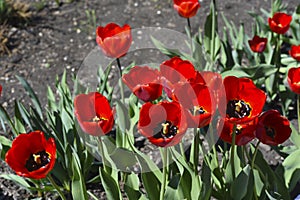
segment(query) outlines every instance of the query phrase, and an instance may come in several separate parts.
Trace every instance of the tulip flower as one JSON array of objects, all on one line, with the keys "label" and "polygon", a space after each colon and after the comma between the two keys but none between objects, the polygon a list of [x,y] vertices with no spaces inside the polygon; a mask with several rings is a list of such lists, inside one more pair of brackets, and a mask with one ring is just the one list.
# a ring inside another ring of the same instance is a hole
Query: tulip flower
[{"label": "tulip flower", "polygon": [[141,134],[148,138],[151,143],[157,146],[162,147],[174,146],[180,142],[187,128],[187,124],[184,112],[181,106],[178,102],[170,102],[164,101],[157,104],[153,104],[149,102],[143,105],[140,111],[140,117],[138,123],[138,129]]},{"label": "tulip flower", "polygon": [[267,38],[262,38],[256,35],[255,35],[252,40],[248,40],[249,45],[252,51],[254,52],[261,53],[265,50],[267,43]]},{"label": "tulip flower", "polygon": [[300,45],[296,46],[297,45],[292,45],[290,50],[289,53],[295,60],[300,61]]},{"label": "tulip flower", "polygon": [[74,103],[75,115],[82,130],[86,133],[95,136],[102,136],[110,132],[114,124],[114,120],[113,111],[106,97],[101,94],[97,92],[93,92],[88,94],[81,94],[75,97]]},{"label": "tulip flower", "polygon": [[285,117],[280,115],[280,113],[276,110],[268,110],[260,115],[258,119],[258,122],[256,130],[256,136],[262,143],[275,146],[282,143],[287,140],[290,137],[292,129],[291,131],[289,120]]},{"label": "tulip flower", "polygon": [[290,87],[290,88],[294,93],[299,94],[300,94],[300,67],[296,68],[290,68],[288,72],[288,74],[287,81]]},{"label": "tulip flower", "polygon": [[103,27],[101,26],[97,27],[96,32],[96,41],[102,50],[103,53],[107,56],[113,58],[119,58],[125,55],[128,51],[132,42],[131,27],[127,24],[126,24],[122,27],[114,23],[110,23]]},{"label": "tulip flower", "polygon": [[247,78],[238,78],[233,76],[229,76],[224,79],[223,83],[225,88],[226,94],[227,105],[226,112],[226,120],[232,123],[241,124],[249,122],[253,120],[261,114],[264,105],[266,100],[266,94],[261,90],[256,87],[251,79]]},{"label": "tulip flower", "polygon": [[200,7],[200,4],[198,0],[173,0],[174,5],[174,9],[176,10],[181,17],[188,18],[195,16],[197,12]]},{"label": "tulip flower", "polygon": [[130,70],[128,74],[123,75],[122,80],[123,78],[123,81],[136,96],[140,99],[146,102],[151,101],[153,101],[160,97],[162,93],[162,86],[160,82],[160,74],[158,70],[149,68],[149,67],[144,66],[146,67],[135,66]]},{"label": "tulip flower", "polygon": [[11,147],[6,154],[5,160],[11,168],[15,171],[17,175],[35,179],[40,179],[45,178],[50,171],[51,171],[54,166],[56,157],[56,147],[55,143],[54,138],[49,138],[47,141],[43,132],[39,131],[35,131],[27,134],[21,134],[16,137],[12,143],[12,147]]},{"label": "tulip flower", "polygon": [[285,34],[288,30],[290,26],[290,24],[292,20],[292,16],[289,15],[281,12],[278,12],[274,14],[272,18],[268,18],[268,21],[270,29],[274,32],[278,34]]}]

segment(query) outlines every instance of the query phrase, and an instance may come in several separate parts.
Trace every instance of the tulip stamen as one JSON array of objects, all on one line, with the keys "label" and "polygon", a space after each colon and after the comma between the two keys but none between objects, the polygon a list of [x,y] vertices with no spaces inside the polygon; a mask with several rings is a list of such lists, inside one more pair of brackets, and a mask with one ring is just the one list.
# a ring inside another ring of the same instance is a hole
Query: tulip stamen
[{"label": "tulip stamen", "polygon": [[250,105],[242,100],[232,100],[228,102],[227,106],[226,113],[229,117],[238,118],[242,118],[250,115],[252,109]]},{"label": "tulip stamen", "polygon": [[107,119],[103,117],[100,117],[96,116],[90,121],[95,122],[106,121]]},{"label": "tulip stamen", "polygon": [[29,172],[37,170],[44,166],[45,166],[50,162],[51,156],[48,152],[44,151],[41,151],[30,155],[29,159],[26,162],[25,166],[26,168]]}]

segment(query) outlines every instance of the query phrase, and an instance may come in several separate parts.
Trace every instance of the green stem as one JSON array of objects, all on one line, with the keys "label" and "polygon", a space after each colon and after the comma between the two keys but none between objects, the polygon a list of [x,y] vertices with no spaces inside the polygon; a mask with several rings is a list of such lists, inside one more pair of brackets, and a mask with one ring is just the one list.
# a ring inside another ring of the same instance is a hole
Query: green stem
[{"label": "green stem", "polygon": [[251,163],[251,167],[253,170],[254,166],[256,157],[258,151],[258,147],[259,147],[260,142],[259,140],[257,144],[256,144],[252,159]]},{"label": "green stem", "polygon": [[187,18],[187,22],[190,35],[192,35],[192,30],[190,20],[190,18]]},{"label": "green stem", "polygon": [[298,133],[300,134],[300,96],[298,93],[297,98],[297,110],[298,124],[298,130],[299,132]]},{"label": "green stem", "polygon": [[200,135],[198,130],[196,129],[198,128],[194,128],[194,133],[195,137],[194,144],[194,169],[196,174],[198,174],[199,157],[199,149]]},{"label": "green stem", "polygon": [[231,166],[232,176],[234,180],[236,176],[235,175],[234,156],[235,158],[235,150],[236,144],[235,146],[236,136],[236,130],[237,126],[238,125],[234,124],[232,135],[231,154],[230,153],[231,159],[230,157]]},{"label": "green stem", "polygon": [[124,86],[122,80],[122,69],[121,65],[120,58],[118,58],[116,59],[120,74],[120,78],[119,82],[121,97],[122,103],[125,104],[124,91]]},{"label": "green stem", "polygon": [[52,175],[48,174],[47,177],[49,181],[50,181],[52,185],[56,190],[59,194],[62,200],[66,200],[66,198],[63,193],[60,189],[60,188],[55,182],[51,176]]},{"label": "green stem", "polygon": [[160,195],[160,200],[164,200],[164,195],[166,187],[168,172],[168,149],[166,148],[162,148],[162,156],[163,172],[163,181],[161,186]]},{"label": "green stem", "polygon": [[98,138],[99,148],[102,160],[103,167],[105,172],[108,172],[107,169],[105,158],[104,153],[104,148],[102,138],[100,138],[102,137]]}]

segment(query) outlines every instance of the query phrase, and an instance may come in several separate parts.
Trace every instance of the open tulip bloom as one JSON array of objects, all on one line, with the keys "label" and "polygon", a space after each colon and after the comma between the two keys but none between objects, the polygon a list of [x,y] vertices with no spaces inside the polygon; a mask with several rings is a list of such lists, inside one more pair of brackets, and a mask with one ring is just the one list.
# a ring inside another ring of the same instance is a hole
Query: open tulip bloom
[{"label": "open tulip bloom", "polygon": [[274,14],[273,17],[268,19],[270,29],[274,32],[278,34],[285,34],[288,30],[290,26],[290,24],[292,20],[292,16],[289,15],[285,13],[279,12],[278,12]]},{"label": "open tulip bloom", "polygon": [[148,138],[150,142],[157,146],[163,147],[174,146],[180,142],[187,128],[187,124],[185,115],[184,111],[179,103],[175,102],[170,102],[164,101],[157,104],[153,104],[149,102],[143,105],[140,111],[140,118],[138,122],[138,129],[141,134]]},{"label": "open tulip bloom", "polygon": [[88,94],[81,94],[75,97],[74,102],[75,115],[82,130],[86,133],[95,136],[102,136],[108,133],[112,128],[114,124],[114,120],[113,111],[106,97],[101,94],[97,92],[92,92]]},{"label": "open tulip bloom", "polygon": [[54,138],[49,138],[47,141],[43,132],[39,131],[35,131],[27,134],[21,134],[17,137],[15,139],[12,144],[11,148],[6,154],[5,160],[8,164],[18,175],[34,179],[40,179],[45,178],[50,171],[51,171],[54,166],[56,157],[56,147],[55,143]]},{"label": "open tulip bloom", "polygon": [[289,69],[288,74],[287,81],[289,85],[291,90],[295,93],[299,95],[300,93],[300,67],[296,68],[291,68]]}]

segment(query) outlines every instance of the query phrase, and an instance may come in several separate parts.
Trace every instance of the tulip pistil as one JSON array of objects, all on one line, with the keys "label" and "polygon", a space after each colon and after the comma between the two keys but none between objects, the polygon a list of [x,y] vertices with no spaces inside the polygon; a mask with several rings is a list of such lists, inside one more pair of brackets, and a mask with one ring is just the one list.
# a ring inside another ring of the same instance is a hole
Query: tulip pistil
[{"label": "tulip pistil", "polygon": [[154,132],[157,133],[152,137],[157,138],[171,138],[175,136],[179,131],[178,127],[173,125],[172,122],[168,121],[165,122],[158,126],[156,130],[158,129],[159,130]]}]

